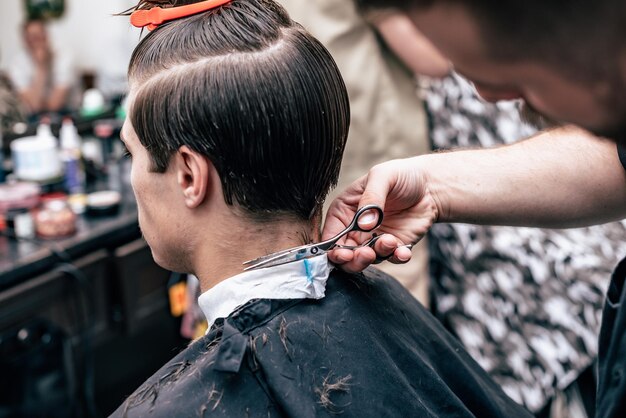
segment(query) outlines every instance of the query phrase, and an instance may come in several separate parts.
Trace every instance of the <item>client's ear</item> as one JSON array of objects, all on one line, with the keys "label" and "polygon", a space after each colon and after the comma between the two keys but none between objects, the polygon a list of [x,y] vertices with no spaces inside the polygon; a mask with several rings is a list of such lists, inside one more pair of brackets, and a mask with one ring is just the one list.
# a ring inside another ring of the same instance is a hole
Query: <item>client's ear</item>
[{"label": "client's ear", "polygon": [[190,208],[194,208],[202,204],[206,197],[210,186],[209,175],[212,163],[204,156],[192,150],[187,146],[181,146],[175,156],[176,160],[177,181],[182,190],[186,206]]}]

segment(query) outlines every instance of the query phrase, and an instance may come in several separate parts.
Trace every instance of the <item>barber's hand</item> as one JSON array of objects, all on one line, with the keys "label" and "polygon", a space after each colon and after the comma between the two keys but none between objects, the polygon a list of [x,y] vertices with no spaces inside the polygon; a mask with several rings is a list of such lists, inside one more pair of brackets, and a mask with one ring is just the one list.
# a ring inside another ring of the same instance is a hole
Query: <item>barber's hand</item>
[{"label": "barber's hand", "polygon": [[[358,272],[375,262],[385,258],[394,263],[404,263],[410,260],[411,256],[410,248],[405,246],[417,243],[426,233],[439,216],[435,199],[428,189],[427,175],[419,170],[419,156],[415,158],[390,161],[373,167],[368,174],[355,181],[331,204],[327,214],[322,236],[324,240],[333,237],[348,226],[358,209],[370,204],[375,204],[384,209],[384,222],[375,232],[384,233],[373,248],[365,247],[355,250],[337,249],[330,252],[329,257],[332,262],[349,272]],[[359,245],[370,237],[372,233],[351,233],[344,244],[351,245]],[[377,221],[374,213],[368,221],[366,214],[361,217],[359,225],[364,228],[372,228]]]}]

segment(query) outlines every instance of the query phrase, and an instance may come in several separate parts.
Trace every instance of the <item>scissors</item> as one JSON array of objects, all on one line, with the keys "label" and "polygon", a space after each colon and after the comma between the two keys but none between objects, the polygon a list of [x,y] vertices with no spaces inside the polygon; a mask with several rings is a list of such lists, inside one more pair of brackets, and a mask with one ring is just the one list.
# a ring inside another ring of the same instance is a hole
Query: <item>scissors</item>
[{"label": "scissors", "polygon": [[[378,205],[368,205],[359,209],[348,226],[336,236],[328,240],[318,243],[305,245],[281,251],[254,259],[243,263],[245,271],[281,265],[288,263],[321,255],[335,248],[355,249],[367,246],[372,247],[381,236],[375,234],[367,241],[359,245],[353,246],[337,244],[338,241],[349,233],[354,231],[365,232],[371,232],[380,226],[383,221],[383,211]],[[359,226],[358,222],[362,215],[371,210],[377,211],[377,222],[373,227],[366,229]]]}]

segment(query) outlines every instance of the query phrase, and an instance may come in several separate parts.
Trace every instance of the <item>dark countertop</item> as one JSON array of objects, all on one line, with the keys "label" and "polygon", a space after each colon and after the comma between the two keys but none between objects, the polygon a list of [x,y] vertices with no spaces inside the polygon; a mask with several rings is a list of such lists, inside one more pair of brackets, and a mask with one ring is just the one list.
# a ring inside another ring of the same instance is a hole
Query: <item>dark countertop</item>
[{"label": "dark countertop", "polygon": [[131,192],[126,192],[118,213],[110,216],[92,217],[85,215],[79,215],[77,222],[77,233],[70,237],[59,239],[38,239],[20,240],[0,234],[0,291],[33,276],[49,270],[65,257],[69,256],[72,260],[101,248],[115,248],[119,245],[139,237],[140,233],[137,220],[137,213],[135,201]]}]

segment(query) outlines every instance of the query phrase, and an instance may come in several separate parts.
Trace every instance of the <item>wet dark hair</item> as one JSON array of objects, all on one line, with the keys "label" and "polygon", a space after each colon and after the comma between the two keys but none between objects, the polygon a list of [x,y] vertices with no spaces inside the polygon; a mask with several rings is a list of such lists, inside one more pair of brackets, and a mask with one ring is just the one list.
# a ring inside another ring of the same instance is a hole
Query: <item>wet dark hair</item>
[{"label": "wet dark hair", "polygon": [[[292,21],[284,9],[271,0],[235,0],[213,10],[162,24],[143,39],[132,54],[128,72],[131,88],[136,93],[129,110],[129,118],[141,142],[151,155],[153,172],[165,172],[172,155],[184,144],[211,160],[220,176],[226,203],[244,208],[248,214],[260,214],[259,220],[272,215],[294,215],[306,221],[319,214],[328,191],[336,184],[349,126],[349,108],[347,92],[339,71],[329,52],[298,24]],[[196,1],[141,1],[137,8],[150,8],[156,4],[181,5]]]},{"label": "wet dark hair", "polygon": [[[547,64],[574,79],[592,81],[598,77],[607,78],[616,78],[621,75],[613,72],[620,71],[617,65],[617,55],[624,52],[624,44],[623,40],[626,36],[626,1],[622,0],[421,0],[356,0],[362,9],[395,8],[407,11],[423,9],[442,4],[457,5],[466,9],[476,20],[488,52],[492,58],[509,61],[532,60]],[[453,31],[454,27],[448,29]]]}]

